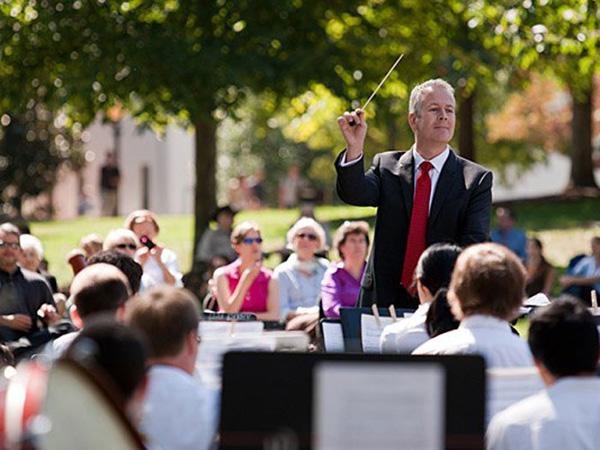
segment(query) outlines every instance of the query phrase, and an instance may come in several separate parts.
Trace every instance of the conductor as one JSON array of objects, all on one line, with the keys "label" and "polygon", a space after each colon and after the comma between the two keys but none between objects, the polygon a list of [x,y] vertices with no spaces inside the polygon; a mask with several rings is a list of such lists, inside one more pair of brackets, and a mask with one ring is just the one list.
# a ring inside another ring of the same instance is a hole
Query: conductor
[{"label": "conductor", "polygon": [[337,192],[342,200],[352,205],[377,207],[374,242],[362,283],[357,306],[369,306],[373,304],[384,307],[391,305],[405,308],[416,307],[413,273],[420,256],[427,246],[439,242],[451,242],[464,246],[489,240],[492,176],[490,171],[457,155],[449,146],[455,127],[455,101],[453,87],[442,79],[433,79],[416,86],[410,96],[408,122],[414,134],[415,142],[409,151],[390,151],[377,154],[369,170],[365,174],[363,151],[367,130],[367,124],[364,111],[360,109],[346,113],[337,119],[347,145],[335,162],[337,173]]}]

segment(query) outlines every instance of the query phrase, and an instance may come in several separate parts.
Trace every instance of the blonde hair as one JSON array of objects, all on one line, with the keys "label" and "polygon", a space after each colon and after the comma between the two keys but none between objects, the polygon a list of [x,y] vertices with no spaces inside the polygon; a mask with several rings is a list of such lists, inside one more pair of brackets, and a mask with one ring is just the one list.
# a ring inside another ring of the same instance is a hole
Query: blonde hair
[{"label": "blonde hair", "polygon": [[126,219],[123,227],[133,230],[133,225],[141,218],[148,217],[153,224],[156,230],[157,235],[160,231],[160,228],[158,222],[156,214],[149,210],[144,209],[140,210],[136,210],[130,213]]},{"label": "blonde hair", "polygon": [[236,226],[233,230],[231,234],[230,239],[232,245],[240,244],[247,234],[251,231],[256,231],[260,237],[261,232],[258,224],[253,222],[245,221]]},{"label": "blonde hair", "polygon": [[133,241],[135,245],[139,247],[139,241],[135,233],[129,229],[123,228],[111,230],[104,240],[103,246],[103,250],[109,250],[113,249],[116,243],[120,240],[124,238]]},{"label": "blonde hair", "polygon": [[306,228],[312,228],[317,236],[320,244],[316,252],[321,252],[327,250],[326,239],[325,232],[322,226],[314,219],[307,217],[302,217],[288,230],[287,235],[287,247],[295,252],[293,241],[296,236],[301,229]]}]

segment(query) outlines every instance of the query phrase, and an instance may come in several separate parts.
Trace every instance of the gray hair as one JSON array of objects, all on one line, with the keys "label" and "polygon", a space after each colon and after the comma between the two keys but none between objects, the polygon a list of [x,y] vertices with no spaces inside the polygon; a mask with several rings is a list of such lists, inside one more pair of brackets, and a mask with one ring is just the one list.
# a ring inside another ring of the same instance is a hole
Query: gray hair
[{"label": "gray hair", "polygon": [[18,227],[13,224],[9,222],[5,222],[0,225],[0,232],[7,235],[11,234],[12,235],[20,236],[20,232]]},{"label": "gray hair", "polygon": [[288,248],[294,251],[296,250],[293,245],[293,241],[296,236],[301,229],[306,228],[312,228],[318,237],[319,241],[319,247],[317,250],[318,253],[327,249],[325,232],[322,226],[315,220],[311,218],[307,217],[302,217],[288,230],[287,235],[287,248]]},{"label": "gray hair", "polygon": [[22,250],[33,249],[38,256],[41,261],[44,255],[44,251],[43,246],[40,240],[36,237],[32,235],[28,234],[24,234],[20,236],[19,241]]},{"label": "gray hair", "polygon": [[448,93],[454,97],[455,90],[449,83],[442,79],[438,78],[439,79],[431,79],[424,82],[414,87],[412,91],[410,96],[409,107],[409,113],[413,113],[420,117],[421,113],[423,99],[424,93],[427,90],[439,87],[444,89],[448,91]]},{"label": "gray hair", "polygon": [[137,237],[134,232],[128,229],[124,228],[110,230],[104,241],[103,246],[103,250],[110,250],[114,249],[115,245],[122,239],[126,239],[132,242],[137,246],[139,246],[139,241]]}]

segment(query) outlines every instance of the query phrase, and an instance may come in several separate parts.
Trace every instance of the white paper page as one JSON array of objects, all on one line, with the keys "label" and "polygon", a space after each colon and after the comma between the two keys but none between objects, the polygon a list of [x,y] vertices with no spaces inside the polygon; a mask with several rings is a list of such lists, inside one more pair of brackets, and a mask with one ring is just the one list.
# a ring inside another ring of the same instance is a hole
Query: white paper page
[{"label": "white paper page", "polygon": [[380,326],[378,326],[375,316],[371,315],[363,314],[361,316],[361,338],[363,353],[380,353],[380,338],[384,327],[394,322],[392,317],[380,317]]},{"label": "white paper page", "polygon": [[589,307],[588,310],[590,313],[591,314],[595,316],[600,316],[600,308],[599,308],[596,310],[595,308]]},{"label": "white paper page", "polygon": [[333,352],[343,353],[345,349],[342,327],[341,323],[323,322],[322,327],[325,351],[328,353]]},{"label": "white paper page", "polygon": [[254,336],[258,337],[262,335],[264,328],[264,323],[260,321],[236,322],[208,321],[200,321],[198,330],[199,336],[203,338],[216,337],[222,337],[243,335],[244,337]]},{"label": "white paper page", "polygon": [[409,318],[413,316],[415,314],[412,312],[404,312],[403,315],[404,318]]},{"label": "white paper page", "polygon": [[499,368],[487,370],[487,401],[486,426],[494,415],[515,403],[531,395],[535,394],[544,388],[543,383],[536,368]]},{"label": "white paper page", "polygon": [[519,310],[519,315],[526,315],[530,313],[532,308],[530,307],[520,307]]},{"label": "white paper page", "polygon": [[550,302],[548,298],[545,294],[541,293],[539,293],[525,300],[525,301],[522,306],[545,306],[549,304],[550,304]]},{"label": "white paper page", "polygon": [[324,362],[315,367],[313,413],[314,447],[319,450],[342,449],[346,450],[363,449],[377,450],[383,449],[439,450],[443,448],[445,423],[445,372],[442,366],[434,364],[396,363],[357,363]]}]

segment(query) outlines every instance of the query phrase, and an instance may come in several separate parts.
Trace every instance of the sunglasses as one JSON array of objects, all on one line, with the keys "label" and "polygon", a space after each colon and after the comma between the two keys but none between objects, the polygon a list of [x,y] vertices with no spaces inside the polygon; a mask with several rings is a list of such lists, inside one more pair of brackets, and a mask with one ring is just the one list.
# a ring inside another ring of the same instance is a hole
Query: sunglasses
[{"label": "sunglasses", "polygon": [[21,248],[19,243],[11,243],[0,240],[0,248],[7,248],[16,250]]},{"label": "sunglasses", "polygon": [[306,238],[311,241],[315,241],[319,238],[318,237],[316,234],[308,233],[299,233],[301,234],[297,234],[296,236],[301,239]]},{"label": "sunglasses", "polygon": [[246,238],[241,241],[246,244],[248,244],[257,243],[259,244],[263,242],[263,239],[260,237],[256,237],[258,238]]},{"label": "sunglasses", "polygon": [[134,244],[119,244],[115,246],[117,248],[123,250],[127,249],[127,248],[131,250],[137,250],[137,246]]}]

